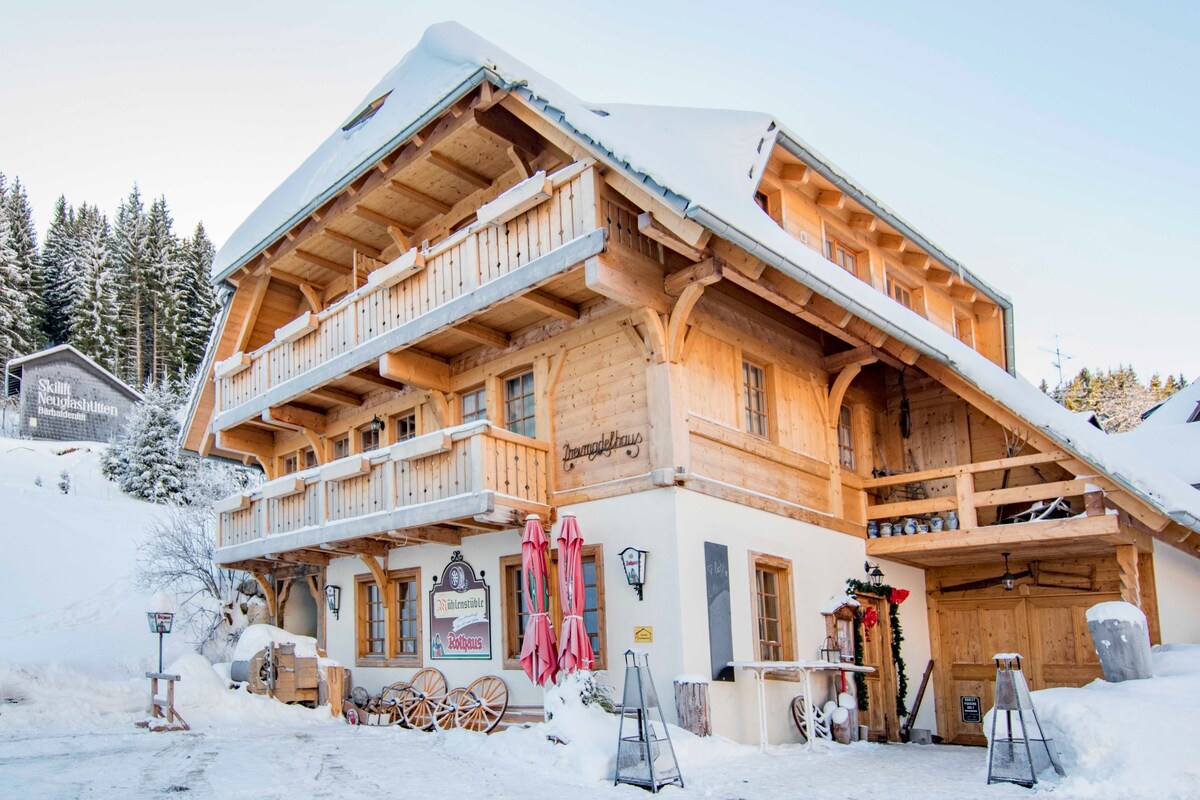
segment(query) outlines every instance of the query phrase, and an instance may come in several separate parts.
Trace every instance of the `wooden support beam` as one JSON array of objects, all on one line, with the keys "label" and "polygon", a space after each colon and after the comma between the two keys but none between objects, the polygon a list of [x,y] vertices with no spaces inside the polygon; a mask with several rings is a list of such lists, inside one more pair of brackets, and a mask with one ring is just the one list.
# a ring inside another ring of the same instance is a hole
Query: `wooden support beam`
[{"label": "wooden support beam", "polygon": [[932,284],[944,287],[949,287],[953,282],[955,275],[953,272],[941,266],[935,262],[930,261],[925,268],[927,278]]},{"label": "wooden support beam", "polygon": [[478,188],[488,188],[493,183],[487,177],[435,151],[430,151],[427,156],[429,162],[445,172],[457,178]]},{"label": "wooden support beam", "polygon": [[[405,235],[411,234],[413,229],[397,220],[373,209],[363,206],[361,203],[356,205],[352,209],[352,213],[362,219],[366,220],[386,229],[389,228],[395,228]],[[407,246],[400,249],[408,250]]]},{"label": "wooden support beam", "polygon": [[415,387],[445,393],[451,392],[449,364],[435,357],[410,349],[385,354],[380,357],[378,368],[381,376]]},{"label": "wooden support beam", "polygon": [[906,245],[906,239],[902,236],[898,234],[879,233],[876,238],[878,246],[882,249],[894,252],[903,252]]},{"label": "wooden support beam", "polygon": [[323,439],[315,432],[307,429],[303,429],[302,433],[313,451],[316,463],[319,466],[325,464],[328,460],[325,444]]},{"label": "wooden support beam", "polygon": [[277,423],[298,429],[306,429],[319,434],[325,432],[328,420],[325,414],[296,406],[292,405],[283,405],[265,410],[262,414],[263,421]]},{"label": "wooden support beam", "polygon": [[535,157],[543,151],[543,145],[537,134],[503,106],[494,106],[487,110],[474,110],[473,115],[477,127],[476,132],[505,147],[512,146],[531,157]]},{"label": "wooden support beam", "polygon": [[431,196],[415,188],[408,186],[397,179],[391,179],[389,183],[390,188],[399,194],[440,214],[446,214],[451,210],[452,205]]},{"label": "wooden support beam", "polygon": [[1139,553],[1136,544],[1116,545],[1116,558],[1119,570],[1120,587],[1121,599],[1140,608],[1142,604],[1142,597],[1139,570]]},{"label": "wooden support beam", "polygon": [[662,290],[663,278],[660,265],[635,256],[624,257],[614,246],[608,252],[586,259],[584,272],[586,285],[589,289],[631,307],[649,307],[662,314],[669,313],[673,299]]},{"label": "wooden support beam", "polygon": [[960,472],[955,478],[958,515],[961,529],[972,529],[978,527],[978,519],[976,510],[974,489],[975,485],[975,474],[967,472]]},{"label": "wooden support beam", "polygon": [[331,386],[323,386],[312,389],[309,393],[324,400],[342,405],[357,407],[363,405],[363,398],[357,395]]},{"label": "wooden support beam", "polygon": [[515,299],[548,315],[567,321],[574,321],[579,319],[580,313],[578,306],[541,290],[535,289],[517,297]]},{"label": "wooden support beam", "polygon": [[412,243],[410,238],[402,229],[390,224],[387,228],[387,233],[397,247],[402,253],[407,252],[412,248]]},{"label": "wooden support beam", "polygon": [[254,570],[249,573],[263,591],[264,597],[268,610],[269,617],[272,625],[276,623],[278,610],[276,593],[272,578],[264,572]]},{"label": "wooden support beam", "polygon": [[873,214],[865,213],[851,213],[849,216],[849,226],[854,229],[872,232],[876,230],[878,222],[877,218]]},{"label": "wooden support beam", "polygon": [[950,287],[949,294],[955,299],[968,303],[974,303],[978,298],[978,294],[977,290],[968,285],[957,283]]},{"label": "wooden support beam", "polygon": [[367,382],[383,388],[399,392],[407,388],[404,384],[390,379],[377,373],[369,368],[363,368],[352,372],[348,377],[353,378]]},{"label": "wooden support beam", "polygon": [[829,391],[827,407],[827,420],[829,425],[835,428],[838,424],[839,412],[846,392],[852,382],[862,369],[863,363],[850,363],[838,373]]},{"label": "wooden support beam", "polygon": [[307,282],[301,282],[296,285],[313,314],[318,313],[323,309],[323,301],[317,289],[311,284]]},{"label": "wooden support beam", "polygon": [[507,334],[475,322],[465,321],[453,327],[455,332],[478,343],[498,349],[504,349],[509,345],[510,340]]},{"label": "wooden support beam", "polygon": [[393,591],[394,587],[392,581],[388,580],[386,566],[387,558],[384,554],[382,565],[372,554],[359,553],[359,558],[369,571],[373,578],[383,603],[385,638],[385,653],[391,653],[395,638],[394,623],[394,604]]},{"label": "wooden support beam", "polygon": [[826,371],[832,373],[839,372],[853,365],[863,366],[874,363],[880,359],[875,347],[863,346],[825,357],[824,364]]},{"label": "wooden support beam", "polygon": [[382,251],[375,246],[361,240],[331,229],[327,228],[321,233],[325,236],[333,240],[350,247],[355,250],[377,260],[382,257]]},{"label": "wooden support beam", "polygon": [[651,212],[646,211],[640,214],[638,218],[638,230],[645,236],[658,242],[669,249],[680,254],[693,261],[700,261],[705,255],[704,251],[691,246],[684,242],[656,221]]},{"label": "wooden support beam", "polygon": [[460,545],[463,537],[461,531],[441,526],[428,526],[392,531],[387,534],[388,538],[395,541],[396,546],[404,546],[410,544],[433,543],[455,546]]},{"label": "wooden support beam", "polygon": [[510,145],[506,151],[510,160],[521,174],[521,179],[526,179],[532,176],[535,172],[529,160],[524,153],[515,147]]},{"label": "wooden support beam", "polygon": [[672,310],[666,327],[668,359],[673,363],[681,362],[684,348],[686,332],[686,324],[691,312],[700,298],[709,283],[702,280],[695,280],[684,287]]},{"label": "wooden support beam", "polygon": [[845,201],[845,197],[844,193],[834,190],[822,190],[817,193],[816,200],[817,205],[824,208],[835,209],[840,209],[844,207]]},{"label": "wooden support beam", "polygon": [[255,431],[243,427],[237,430],[218,431],[216,435],[218,448],[230,452],[259,457],[268,455],[273,451],[275,442],[273,434],[265,431]]},{"label": "wooden support beam", "polygon": [[996,317],[999,313],[999,306],[989,300],[981,299],[972,302],[972,310],[974,314],[980,318],[989,319]]},{"label": "wooden support beam", "polygon": [[303,261],[348,275],[352,271],[351,267],[307,251],[303,250],[297,248],[294,252],[297,258]]},{"label": "wooden support beam", "polygon": [[239,323],[233,346],[233,352],[245,352],[254,328],[254,323],[260,310],[270,282],[270,277],[265,275],[250,278],[238,288],[238,293],[245,292],[249,293],[249,297],[244,314]]},{"label": "wooden support beam", "polygon": [[931,260],[930,255],[916,251],[909,251],[902,254],[902,262],[907,266],[922,270],[923,271],[929,268]]},{"label": "wooden support beam", "polygon": [[664,278],[663,287],[665,293],[673,297],[679,297],[689,285],[695,284],[710,285],[720,280],[723,275],[723,263],[716,258],[709,258],[693,265],[669,274]]},{"label": "wooden support beam", "polygon": [[785,182],[800,185],[807,184],[810,182],[812,173],[810,168],[806,165],[802,164],[782,164],[780,171],[780,179]]},{"label": "wooden support beam", "polygon": [[327,566],[332,557],[327,553],[311,551],[312,550],[298,550],[284,553],[272,554],[268,557],[290,563],[303,564],[319,566]]},{"label": "wooden support beam", "polygon": [[361,538],[352,540],[331,542],[319,545],[320,549],[331,552],[351,555],[372,556],[386,558],[390,549],[389,545],[374,539]]}]

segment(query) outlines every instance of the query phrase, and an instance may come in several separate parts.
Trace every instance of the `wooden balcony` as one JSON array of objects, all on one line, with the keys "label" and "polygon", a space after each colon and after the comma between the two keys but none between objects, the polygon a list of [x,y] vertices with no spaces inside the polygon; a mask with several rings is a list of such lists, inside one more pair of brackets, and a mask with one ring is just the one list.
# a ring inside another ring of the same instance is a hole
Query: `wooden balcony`
[{"label": "wooden balcony", "polygon": [[[1050,452],[867,479],[862,484],[870,499],[875,492],[905,485],[949,483],[949,492],[927,498],[872,503],[868,499],[867,520],[902,522],[904,518],[926,519],[936,513],[944,518],[953,509],[961,522],[959,530],[867,539],[867,555],[925,567],[999,559],[1002,552],[1048,558],[1110,551],[1118,544],[1145,544],[1146,536],[1123,516],[1105,508],[1103,489],[1087,480],[1077,478],[977,491],[975,482],[980,476],[1042,465],[1062,464],[1072,458],[1063,452]],[[1038,503],[1049,504],[1063,497],[1076,515],[1035,521],[980,525],[979,518],[983,509],[1005,507],[1012,512]]]},{"label": "wooden balcony", "polygon": [[478,220],[430,247],[411,251],[367,274],[367,284],[318,313],[307,313],[279,329],[271,341],[250,353],[238,352],[215,367],[216,409],[212,430],[228,430],[269,410],[378,361],[382,355],[413,345],[540,286],[603,251],[608,232],[600,223],[595,167],[579,161],[549,176],[539,173],[479,209]]},{"label": "wooden balcony", "polygon": [[276,558],[303,562],[348,553],[379,552],[408,543],[437,542],[456,545],[463,535],[518,526],[526,513],[536,513],[549,520],[547,479],[548,445],[479,421],[431,433],[368,453],[357,454],[269,482],[251,492],[235,495],[218,503],[218,564],[243,565]]}]

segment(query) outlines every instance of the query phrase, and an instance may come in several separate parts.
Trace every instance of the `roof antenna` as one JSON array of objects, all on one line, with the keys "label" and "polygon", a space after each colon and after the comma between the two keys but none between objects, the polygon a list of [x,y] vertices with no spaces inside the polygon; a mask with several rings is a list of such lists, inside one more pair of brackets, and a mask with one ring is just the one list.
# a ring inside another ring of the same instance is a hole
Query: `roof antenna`
[{"label": "roof antenna", "polygon": [[1052,354],[1056,358],[1051,362],[1052,366],[1056,368],[1058,373],[1058,387],[1062,386],[1064,381],[1063,376],[1063,363],[1074,358],[1074,356],[1062,352],[1060,346],[1060,336],[1055,332],[1054,339],[1055,345],[1053,349],[1045,348],[1038,348],[1040,351]]}]

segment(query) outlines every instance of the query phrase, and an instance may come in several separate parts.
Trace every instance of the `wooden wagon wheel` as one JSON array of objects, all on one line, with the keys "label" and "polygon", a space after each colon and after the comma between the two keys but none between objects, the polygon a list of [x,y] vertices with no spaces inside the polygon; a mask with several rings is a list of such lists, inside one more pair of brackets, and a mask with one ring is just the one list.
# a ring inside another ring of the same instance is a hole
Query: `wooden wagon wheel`
[{"label": "wooden wagon wheel", "polygon": [[400,699],[400,708],[405,724],[409,727],[425,730],[430,729],[434,723],[434,713],[439,702],[446,696],[447,684],[442,672],[432,668],[424,668],[417,672]]},{"label": "wooden wagon wheel", "polygon": [[493,730],[501,720],[507,708],[508,692],[505,683],[497,676],[485,676],[473,682],[466,690],[467,697],[459,709],[456,720],[458,727],[469,730],[487,733]]},{"label": "wooden wagon wheel", "polygon": [[805,709],[802,695],[797,695],[792,700],[790,704],[791,715],[800,735],[802,742],[807,742],[807,727],[805,723]]},{"label": "wooden wagon wheel", "polygon": [[434,711],[434,724],[437,729],[442,730],[452,729],[457,726],[456,717],[461,707],[468,702],[468,694],[465,688],[456,688],[447,693],[438,703]]},{"label": "wooden wagon wheel", "polygon": [[379,701],[380,710],[389,725],[394,724],[401,721],[402,717],[400,704],[402,699],[409,689],[409,684],[402,681],[391,684],[382,690]]}]

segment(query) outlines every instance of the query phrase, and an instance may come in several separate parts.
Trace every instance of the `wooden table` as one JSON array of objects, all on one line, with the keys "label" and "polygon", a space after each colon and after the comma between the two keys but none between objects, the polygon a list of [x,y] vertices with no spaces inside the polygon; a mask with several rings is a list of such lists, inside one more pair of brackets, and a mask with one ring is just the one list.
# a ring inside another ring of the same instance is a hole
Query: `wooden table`
[{"label": "wooden table", "polygon": [[727,665],[754,674],[757,682],[759,709],[760,737],[760,752],[765,752],[768,741],[764,673],[769,672],[787,672],[800,675],[804,682],[804,695],[807,749],[813,749],[815,737],[812,677],[813,672],[837,671],[866,673],[875,671],[873,667],[844,663],[836,663],[820,660],[814,661],[732,661]]}]

